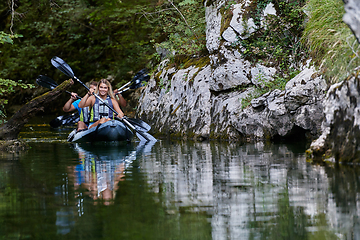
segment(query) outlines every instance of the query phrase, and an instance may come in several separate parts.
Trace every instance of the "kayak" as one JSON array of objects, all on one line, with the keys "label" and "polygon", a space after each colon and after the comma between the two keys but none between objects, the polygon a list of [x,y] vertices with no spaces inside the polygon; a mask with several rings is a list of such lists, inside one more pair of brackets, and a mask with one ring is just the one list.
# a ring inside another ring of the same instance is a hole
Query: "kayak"
[{"label": "kayak", "polygon": [[76,129],[71,132],[68,137],[68,142],[90,142],[113,141],[130,141],[134,135],[132,131],[122,122],[117,120],[113,120],[106,122],[95,127],[85,130],[77,132]]}]

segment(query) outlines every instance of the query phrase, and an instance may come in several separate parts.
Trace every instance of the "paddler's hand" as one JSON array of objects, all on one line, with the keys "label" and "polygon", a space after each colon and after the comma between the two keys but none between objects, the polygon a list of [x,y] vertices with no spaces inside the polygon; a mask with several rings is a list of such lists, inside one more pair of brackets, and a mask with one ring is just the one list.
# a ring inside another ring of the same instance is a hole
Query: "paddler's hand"
[{"label": "paddler's hand", "polygon": [[125,116],[123,113],[120,113],[116,116],[122,120]]},{"label": "paddler's hand", "polygon": [[89,95],[87,96],[92,96],[94,92],[94,89],[92,88],[90,88],[87,94]]},{"label": "paddler's hand", "polygon": [[72,92],[71,93],[71,100],[73,101],[77,100],[78,96],[76,93]]}]

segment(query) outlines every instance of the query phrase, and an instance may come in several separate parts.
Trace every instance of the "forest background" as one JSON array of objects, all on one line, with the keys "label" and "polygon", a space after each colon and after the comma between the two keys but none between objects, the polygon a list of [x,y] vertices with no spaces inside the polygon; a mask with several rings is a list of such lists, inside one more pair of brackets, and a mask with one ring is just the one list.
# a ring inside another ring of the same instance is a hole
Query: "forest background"
[{"label": "forest background", "polygon": [[[188,60],[207,57],[206,38],[205,5],[209,5],[213,1],[185,0],[60,0],[8,0],[0,2],[0,111],[2,118],[6,118],[6,111],[11,112],[11,107],[24,104],[35,96],[48,90],[38,87],[33,89],[36,77],[41,74],[48,76],[60,83],[68,78],[50,64],[50,59],[54,56],[59,56],[71,66],[78,78],[85,82],[111,77],[113,87],[119,87],[129,81],[137,72],[145,67],[152,73],[164,56],[170,56],[173,65],[181,69]],[[278,12],[285,22],[280,22],[274,18],[273,27],[260,32],[254,38],[239,42],[232,47],[239,49],[245,58],[249,58],[254,64],[258,61],[288,63],[282,68],[286,73],[290,66],[298,70],[301,62],[310,58],[324,72],[329,84],[340,81],[359,64],[359,45],[350,30],[342,20],[344,5],[341,0],[289,0],[283,1],[275,0]],[[242,1],[225,1],[221,11],[224,20],[222,24],[226,26],[226,19],[231,19],[232,6]],[[251,11],[257,20],[264,8],[272,0],[256,0]],[[65,94],[49,111],[58,112],[69,97]],[[85,90],[76,83],[68,90],[84,94]],[[289,74],[281,76],[281,86],[275,86],[280,88],[293,76]],[[275,87],[270,85],[268,90]],[[298,62],[291,65],[291,61]],[[336,65],[332,64],[336,59]]]},{"label": "forest background", "polygon": [[[79,79],[84,82],[111,77],[113,87],[119,87],[132,79],[136,72],[144,68],[151,70],[160,62],[160,56],[155,49],[160,48],[170,52],[176,49],[178,54],[187,54],[191,52],[201,52],[201,48],[205,49],[205,9],[202,3],[189,0],[172,2],[172,1],[161,2],[152,0],[140,0],[136,1],[122,0],[32,0],[9,0],[0,2],[0,66],[0,79],[2,100],[1,105],[11,102],[12,106],[24,104],[34,96],[34,89],[23,89],[30,86],[24,84],[34,84],[37,76],[41,74],[46,75],[60,83],[68,78],[50,64],[50,59],[54,56],[59,56],[69,64]],[[76,83],[70,90],[81,94],[86,93],[84,89]],[[60,105],[51,109],[56,112],[68,98],[64,93],[64,99],[59,99]],[[192,23],[191,29],[187,21]],[[7,94],[16,90],[15,94]],[[22,83],[22,88],[17,85]]]}]

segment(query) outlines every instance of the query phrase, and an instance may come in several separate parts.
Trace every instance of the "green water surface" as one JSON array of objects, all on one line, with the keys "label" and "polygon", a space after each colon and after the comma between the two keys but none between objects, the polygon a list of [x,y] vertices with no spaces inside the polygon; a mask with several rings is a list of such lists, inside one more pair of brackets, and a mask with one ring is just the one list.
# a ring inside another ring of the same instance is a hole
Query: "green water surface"
[{"label": "green water surface", "polygon": [[51,129],[46,123],[26,125],[20,135],[31,147],[27,152],[12,154],[3,154],[0,159],[0,239],[209,239],[357,239],[360,235],[358,216],[359,212],[359,168],[355,166],[317,165],[306,162],[304,144],[266,144],[262,143],[241,145],[227,142],[202,142],[161,140],[153,144],[142,145],[134,139],[133,143],[111,144],[71,144],[65,141],[72,128]]}]

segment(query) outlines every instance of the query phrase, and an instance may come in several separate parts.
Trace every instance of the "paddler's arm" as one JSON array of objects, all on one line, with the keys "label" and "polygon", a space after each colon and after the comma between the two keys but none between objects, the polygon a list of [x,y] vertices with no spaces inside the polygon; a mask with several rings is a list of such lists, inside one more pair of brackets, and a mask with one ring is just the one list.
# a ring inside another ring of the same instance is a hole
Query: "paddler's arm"
[{"label": "paddler's arm", "polygon": [[88,106],[92,106],[93,104],[93,100],[95,100],[95,96],[92,95],[93,92],[91,88],[90,91],[83,97],[79,103],[78,107],[79,106],[81,108],[87,107]]},{"label": "paddler's arm", "polygon": [[118,89],[116,89],[115,91],[114,89],[115,98],[117,99],[118,103],[121,107],[126,107],[127,103],[126,101],[121,94],[122,93],[118,93]]},{"label": "paddler's arm", "polygon": [[75,100],[76,102],[77,96],[77,94],[72,92],[71,95],[70,99],[67,101],[63,107],[63,111],[66,112],[71,112],[75,110],[75,108],[73,104],[72,104]]},{"label": "paddler's arm", "polygon": [[122,118],[124,117],[124,114],[120,108],[118,103],[115,99],[111,99],[112,101],[113,106],[115,111],[118,113],[117,117]]}]

